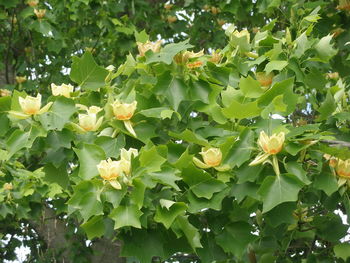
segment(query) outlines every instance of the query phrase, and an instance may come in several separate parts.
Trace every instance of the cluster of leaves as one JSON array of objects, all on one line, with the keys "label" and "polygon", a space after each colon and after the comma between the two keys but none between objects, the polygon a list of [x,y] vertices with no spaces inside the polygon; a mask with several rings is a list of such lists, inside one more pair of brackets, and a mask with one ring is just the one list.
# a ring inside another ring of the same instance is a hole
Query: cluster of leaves
[{"label": "cluster of leaves", "polygon": [[[27,221],[39,217],[45,203],[54,208],[57,215],[66,216],[80,225],[90,240],[106,237],[114,237],[122,241],[122,256],[145,262],[164,260],[179,252],[196,255],[202,262],[222,261],[243,262],[271,262],[282,260],[289,262],[317,262],[321,260],[347,260],[349,256],[349,245],[340,241],[346,236],[348,227],[334,210],[350,214],[349,183],[339,183],[334,171],[323,157],[324,153],[343,159],[350,159],[350,151],[346,148],[335,148],[321,142],[332,140],[349,140],[349,80],[346,73],[350,65],[348,48],[345,44],[350,38],[347,31],[335,46],[335,37],[328,30],[331,24],[347,14],[335,9],[329,19],[322,17],[321,8],[330,5],[323,1],[309,2],[302,8],[287,1],[285,6],[276,1],[261,1],[256,5],[252,3],[240,5],[221,4],[222,11],[246,14],[241,8],[262,9],[273,16],[277,6],[284,12],[292,15],[287,27],[276,19],[248,35],[239,35],[232,24],[226,31],[227,43],[214,59],[214,55],[194,56],[187,61],[182,60],[187,49],[195,48],[187,41],[165,44],[158,53],[149,51],[143,56],[129,54],[117,71],[109,71],[98,65],[89,51],[72,59],[70,79],[77,87],[71,97],[53,96],[45,84],[37,90],[44,94],[44,100],[53,104],[48,112],[22,120],[16,119],[8,111],[21,111],[18,97],[26,97],[26,91],[15,90],[11,96],[0,97],[0,142],[1,182],[13,184],[0,192],[0,216],[5,221],[11,218]],[[140,154],[131,161],[130,183],[117,190],[105,183],[99,175],[96,165],[107,158],[118,159],[122,148],[137,148]],[[282,151],[277,156],[281,172],[277,177],[270,163],[248,166],[261,150],[256,143],[261,131],[272,133],[285,132],[286,138]],[[77,104],[101,107],[104,121],[96,132],[78,133],[73,123],[79,123]],[[222,151],[222,164],[229,168],[224,171],[197,168],[192,157],[199,157],[200,147],[217,147]],[[111,103],[117,99],[124,102],[137,101],[137,109],[131,120],[136,137],[113,114]],[[45,36],[44,31],[56,34],[54,18],[41,21],[35,20],[24,12],[32,14],[28,7],[22,11],[23,19],[32,19],[32,28]],[[79,14],[91,8],[80,9],[90,1],[73,1],[63,8],[72,8]],[[59,52],[67,53],[63,44],[56,56],[49,58],[54,67],[60,67],[65,59]],[[257,72],[273,75],[270,85],[261,84]],[[263,17],[238,17],[240,21],[249,20],[252,25],[261,25]],[[149,37],[144,32],[134,34],[138,42],[145,43]],[[106,44],[111,39],[120,46],[123,40],[111,37],[101,41],[108,48],[116,48]],[[111,57],[106,48],[99,57]],[[174,12],[176,5],[163,12]],[[68,32],[63,38],[73,39]],[[338,76],[330,75],[334,71],[339,72]],[[188,6],[196,5],[187,0]],[[123,42],[127,49],[130,42]]]}]

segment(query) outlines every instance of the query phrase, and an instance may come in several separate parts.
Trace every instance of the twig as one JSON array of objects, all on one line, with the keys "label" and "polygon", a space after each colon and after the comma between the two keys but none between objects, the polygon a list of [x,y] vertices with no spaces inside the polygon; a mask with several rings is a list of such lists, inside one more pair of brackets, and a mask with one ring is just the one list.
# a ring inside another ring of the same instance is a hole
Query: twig
[{"label": "twig", "polygon": [[5,73],[6,83],[9,84],[10,84],[9,77],[9,64],[8,66],[9,61],[10,49],[11,51],[12,38],[14,25],[15,9],[13,9],[13,11],[11,19],[11,28],[8,40],[7,49],[5,59]]},{"label": "twig", "polygon": [[330,144],[328,145],[332,147],[341,146],[350,148],[350,144],[349,142],[334,140],[320,140],[320,142],[328,144]]}]

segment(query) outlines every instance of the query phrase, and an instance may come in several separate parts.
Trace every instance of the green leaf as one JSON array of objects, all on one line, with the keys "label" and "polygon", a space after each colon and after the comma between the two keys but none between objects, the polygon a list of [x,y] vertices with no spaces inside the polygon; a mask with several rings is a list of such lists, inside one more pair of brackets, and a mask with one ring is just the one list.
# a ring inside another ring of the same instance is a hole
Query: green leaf
[{"label": "green leaf", "polygon": [[187,129],[180,133],[180,134],[169,131],[169,136],[175,137],[175,138],[203,146],[210,146],[210,145],[207,140],[202,137],[199,135]]},{"label": "green leaf", "polygon": [[[174,202],[170,201],[172,203],[169,207],[161,206],[157,206],[156,214],[155,215],[154,220],[157,222],[162,223],[168,230],[172,224],[177,217],[178,216],[185,213],[187,206],[185,203],[181,202]],[[162,206],[162,202],[167,201],[169,201],[169,200],[160,199],[160,203]]]},{"label": "green leaf", "polygon": [[125,226],[131,226],[137,228],[141,228],[141,224],[139,219],[143,212],[141,212],[139,208],[135,205],[131,205],[123,206],[122,205],[118,207],[113,209],[110,214],[109,217],[115,221],[114,229],[118,229]]},{"label": "green leaf", "polygon": [[308,185],[312,182],[308,179],[307,175],[307,172],[303,169],[302,164],[295,162],[286,162],[285,164],[285,168],[288,173],[291,174],[292,174],[299,178],[298,179],[306,185]]},{"label": "green leaf", "polygon": [[285,68],[288,64],[288,62],[286,61],[272,60],[274,61],[270,61],[265,67],[265,70],[266,74],[269,74],[271,71],[276,70],[280,71]]},{"label": "green leaf", "polygon": [[111,158],[109,157],[117,158],[119,157],[121,148],[125,147],[125,137],[123,134],[119,134],[117,138],[113,138],[105,136],[101,136],[99,137],[95,140],[95,144],[99,146],[103,149],[106,154],[106,158]]},{"label": "green leaf", "polygon": [[121,256],[126,257],[136,257],[142,263],[148,263],[152,262],[152,258],[155,256],[164,257],[164,241],[161,235],[160,231],[144,230],[133,229],[122,235],[123,240],[123,244],[121,252]]},{"label": "green leaf", "polygon": [[201,242],[203,246],[203,248],[198,248],[197,250],[198,256],[199,256],[202,263],[224,262],[227,258],[227,256],[221,248],[216,243],[214,234],[206,232],[203,234]]},{"label": "green leaf", "polygon": [[240,79],[239,86],[242,92],[246,97],[251,98],[257,98],[261,96],[264,92],[264,91],[261,87],[260,83],[249,75],[247,78],[244,78],[243,75]]},{"label": "green leaf", "polygon": [[39,115],[39,119],[41,123],[46,130],[62,130],[65,125],[69,122],[70,118],[76,111],[75,104],[73,100],[64,97],[60,97],[56,99],[56,100],[49,111],[43,114]]},{"label": "green leaf", "polygon": [[199,198],[203,197],[207,199],[211,199],[214,193],[221,191],[227,187],[224,183],[214,178],[209,174],[203,170],[197,168],[192,164],[183,170],[181,175],[185,183],[190,186],[190,190]]},{"label": "green leaf", "polygon": [[14,131],[7,140],[6,143],[6,147],[8,151],[8,153],[7,158],[9,159],[17,152],[23,148],[27,145],[30,133],[21,131],[21,130],[18,129]]},{"label": "green leaf", "polygon": [[73,149],[77,155],[79,160],[79,172],[78,176],[85,180],[88,180],[94,177],[99,174],[97,169],[97,165],[99,164],[101,160],[105,160],[106,158],[105,154],[102,148],[96,145],[92,144],[88,144],[84,143],[79,149],[75,148]]},{"label": "green leaf", "polygon": [[186,196],[187,196],[189,204],[188,211],[191,213],[198,213],[202,211],[202,209],[212,209],[218,211],[222,209],[222,203],[223,199],[227,196],[231,189],[227,188],[219,192],[213,194],[212,198],[209,200],[205,198],[199,198],[190,191],[189,190]]},{"label": "green leaf", "polygon": [[311,45],[307,38],[306,32],[303,32],[295,41],[295,42],[297,45],[297,47],[295,51],[295,55],[298,59],[299,58],[303,55],[304,55],[306,50],[308,50],[311,46]]},{"label": "green leaf", "polygon": [[339,244],[335,245],[333,249],[336,257],[338,258],[342,258],[345,262],[349,257],[350,259],[350,244],[348,243],[341,243],[343,244]]},{"label": "green leaf", "polygon": [[261,195],[263,202],[263,213],[267,212],[276,206],[282,203],[287,202],[298,201],[298,194],[303,185],[303,183],[294,175],[287,174],[283,174],[279,176],[270,176],[266,177],[259,189],[258,194]]},{"label": "green leaf", "polygon": [[338,190],[338,184],[335,176],[330,173],[326,172],[321,172],[323,173],[317,174],[315,175],[313,185],[314,188],[324,191],[328,196],[331,196],[334,192]]},{"label": "green leaf", "polygon": [[333,44],[330,43],[333,38],[331,34],[329,34],[321,39],[315,46],[315,50],[317,51],[318,55],[319,58],[324,62],[328,62],[331,58],[337,54],[337,49],[333,48]]},{"label": "green leaf", "polygon": [[327,119],[328,117],[332,115],[336,108],[336,104],[333,96],[330,91],[328,91],[326,97],[326,98],[322,103],[319,109],[318,110],[320,113],[319,117],[317,119],[318,121],[322,121]]},{"label": "green leaf", "polygon": [[293,217],[293,213],[297,208],[296,203],[294,202],[287,202],[279,205],[273,208],[273,209],[266,213],[265,217],[273,227],[276,227],[282,224],[286,224],[290,225],[296,223],[296,219]]},{"label": "green leaf", "polygon": [[234,143],[232,147],[229,151],[225,159],[224,158],[223,164],[227,164],[231,167],[235,166],[239,167],[250,158],[254,143],[254,132],[253,132],[249,129],[244,129],[241,133],[238,140]]},{"label": "green leaf", "polygon": [[180,191],[180,189],[175,182],[181,180],[181,177],[178,176],[180,172],[170,167],[166,167],[161,170],[162,171],[150,173],[151,179],[156,182],[169,186],[173,188],[177,191]]},{"label": "green leaf", "polygon": [[181,102],[189,99],[188,94],[188,88],[186,84],[183,80],[177,78],[173,78],[168,87],[165,91],[165,95],[169,103],[173,108],[176,112],[177,111]]},{"label": "green leaf", "polygon": [[209,104],[209,95],[211,91],[210,84],[209,86],[208,82],[201,80],[197,80],[199,81],[195,81],[191,82],[191,84],[189,90],[191,101],[197,101],[197,100],[207,104]]},{"label": "green leaf", "polygon": [[178,216],[172,227],[176,229],[180,229],[186,237],[189,243],[194,251],[197,249],[195,248],[201,248],[202,246],[200,240],[200,235],[198,229],[193,226],[193,225],[189,223],[188,218],[188,216]]},{"label": "green leaf", "polygon": [[100,189],[103,187],[102,180],[98,180],[94,181],[83,181],[77,185],[73,187],[74,193],[68,202],[67,201],[68,207],[68,215],[76,211],[80,213],[83,218],[85,223],[91,216],[103,215],[103,206],[100,200]]},{"label": "green leaf", "polygon": [[143,205],[145,195],[146,185],[142,182],[140,178],[135,178],[132,183],[133,185],[133,189],[131,193],[130,194],[130,199],[132,203],[136,205],[139,209],[141,209]]},{"label": "green leaf", "polygon": [[137,42],[146,43],[149,39],[149,37],[145,30],[143,30],[139,32],[138,32],[135,30],[134,36],[135,34],[135,39]]},{"label": "green leaf", "polygon": [[241,258],[243,254],[247,248],[248,244],[252,242],[255,238],[255,236],[251,234],[253,230],[252,226],[246,222],[235,222],[225,226],[222,232],[218,235],[216,237],[217,244],[221,246],[225,252],[233,254],[236,257]]},{"label": "green leaf", "polygon": [[86,52],[81,58],[74,56],[72,59],[73,63],[72,63],[70,76],[71,80],[78,84],[82,89],[93,90],[97,90],[105,85],[105,80],[109,72],[102,67],[97,65],[93,57],[90,52]]},{"label": "green leaf", "polygon": [[53,164],[49,163],[45,165],[43,170],[45,174],[45,180],[48,182],[52,183],[56,183],[65,189],[68,185],[69,183],[69,179],[67,171],[66,163],[60,164],[62,165],[58,168],[56,168]]},{"label": "green leaf", "polygon": [[153,146],[149,149],[147,149],[143,148],[140,153],[139,156],[140,164],[141,166],[146,168],[148,172],[156,172],[161,170],[161,165],[167,160],[159,154],[156,146]]},{"label": "green leaf", "polygon": [[240,103],[233,99],[229,107],[222,109],[223,114],[228,118],[235,118],[239,119],[250,118],[254,117],[259,116],[262,109],[258,108],[257,101],[250,102],[243,104]]},{"label": "green leaf", "polygon": [[151,55],[146,54],[147,59],[146,62],[147,64],[157,62],[162,62],[166,64],[171,64],[174,56],[181,51],[185,50],[194,46],[188,43],[189,39],[184,41],[177,43],[173,43],[169,44],[162,48],[160,52],[149,54]]},{"label": "green leaf", "polygon": [[87,235],[88,239],[91,240],[96,237],[102,237],[105,232],[105,226],[102,215],[98,215],[100,216],[95,216],[93,217],[88,221],[81,225]]}]

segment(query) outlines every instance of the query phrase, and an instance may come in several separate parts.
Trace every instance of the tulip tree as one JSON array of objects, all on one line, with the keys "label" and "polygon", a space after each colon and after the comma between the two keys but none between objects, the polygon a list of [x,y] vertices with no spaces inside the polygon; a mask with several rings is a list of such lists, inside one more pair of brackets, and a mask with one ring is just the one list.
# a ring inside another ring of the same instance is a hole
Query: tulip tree
[{"label": "tulip tree", "polygon": [[[68,1],[64,7],[61,1],[27,1],[0,1],[7,11],[1,11],[1,22],[7,25],[1,32],[13,27],[29,34],[22,36],[16,31],[8,44],[28,37],[43,47],[25,58],[10,50],[4,61],[7,84],[0,88],[0,215],[1,237],[0,258],[10,260],[16,258],[15,249],[22,244],[30,249],[29,262],[193,262],[350,262],[349,226],[350,200],[349,100],[350,34],[346,29],[350,22],[350,1],[236,1],[203,2],[200,6],[195,1],[153,2],[161,11],[143,6],[154,1],[118,1]],[[94,8],[100,11],[95,21],[80,29],[91,17],[83,11],[93,12]],[[117,18],[111,15],[113,5],[128,14]],[[158,13],[154,20],[148,16],[146,25],[140,25],[142,16]],[[203,33],[200,29],[205,25],[214,23],[216,28]],[[84,37],[95,45],[84,51]],[[9,79],[13,71],[19,72],[14,85]],[[69,20],[65,21],[63,15],[65,9],[69,10]],[[96,25],[102,32],[98,38],[94,31]],[[119,48],[110,54],[113,45]],[[211,38],[212,31],[219,34]],[[178,16],[188,17],[178,21]],[[63,66],[71,70],[59,70]]]}]

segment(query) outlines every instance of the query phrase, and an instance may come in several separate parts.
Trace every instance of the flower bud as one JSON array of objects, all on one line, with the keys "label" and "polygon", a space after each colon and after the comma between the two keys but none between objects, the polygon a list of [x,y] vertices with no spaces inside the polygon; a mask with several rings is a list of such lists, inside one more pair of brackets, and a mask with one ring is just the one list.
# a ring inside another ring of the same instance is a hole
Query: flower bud
[{"label": "flower bud", "polygon": [[53,83],[51,84],[52,94],[55,96],[63,96],[69,98],[70,98],[70,93],[73,92],[73,86],[69,84],[68,85],[63,83],[63,84],[59,86]]},{"label": "flower bud", "polygon": [[40,0],[28,0],[27,3],[30,7],[36,7],[38,5],[39,1]]},{"label": "flower bud", "polygon": [[46,10],[47,9],[34,9],[34,12],[36,16],[39,20],[43,18],[44,16],[45,18]]},{"label": "flower bud", "polygon": [[332,72],[330,73],[326,73],[326,78],[330,79],[334,79],[335,80],[339,79],[339,73],[337,72]]},{"label": "flower bud", "polygon": [[157,40],[159,41],[153,42],[148,41],[145,43],[137,42],[138,49],[139,51],[139,55],[141,56],[145,56],[145,53],[149,50],[150,50],[154,53],[155,53],[159,52],[161,48],[162,40]]},{"label": "flower bud", "polygon": [[339,0],[339,4],[336,8],[339,10],[341,10],[350,11],[350,1],[348,0]]},{"label": "flower bud", "polygon": [[15,79],[18,84],[24,83],[27,79],[26,76],[16,76]]},{"label": "flower bud", "polygon": [[125,103],[121,103],[117,100],[112,104],[111,104],[115,118],[119,120],[127,120],[131,119],[134,114],[135,110],[136,110],[137,102],[135,101],[129,104]]},{"label": "flower bud", "polygon": [[267,74],[264,72],[257,72],[256,74],[256,78],[258,82],[259,82],[262,87],[268,87],[272,84],[272,80],[273,80],[274,75],[271,71],[269,74]]},{"label": "flower bud", "polygon": [[106,70],[110,71],[108,72],[113,72],[115,70],[115,66],[111,65],[110,65],[106,67]]},{"label": "flower bud", "polygon": [[344,161],[344,160],[339,159],[335,168],[336,172],[339,177],[344,177],[342,178],[350,179],[350,159]]},{"label": "flower bud", "polygon": [[216,64],[220,63],[221,59],[222,59],[222,55],[217,52],[213,52],[215,53],[212,53],[211,58],[209,58],[209,61]]},{"label": "flower bud", "polygon": [[13,187],[12,183],[6,183],[3,185],[3,189],[6,190],[12,190],[13,188]]},{"label": "flower bud", "polygon": [[211,10],[212,14],[215,15],[216,15],[222,11],[218,8],[213,6],[212,5]]},{"label": "flower bud", "polygon": [[164,7],[166,10],[170,10],[173,6],[173,4],[165,4]]},{"label": "flower bud", "polygon": [[226,20],[222,19],[217,19],[217,22],[219,26],[224,26],[222,25],[226,24]]},{"label": "flower bud", "polygon": [[133,148],[131,148],[128,150],[124,149],[121,149],[121,158],[120,163],[121,169],[126,175],[130,175],[131,171],[131,160],[132,156],[136,157],[138,154],[138,150]]},{"label": "flower bud", "polygon": [[279,153],[282,149],[285,138],[285,133],[283,132],[278,133],[280,134],[273,134],[273,135],[269,137],[263,130],[260,134],[258,141],[258,145],[262,148],[265,153],[272,155]]},{"label": "flower bud", "polygon": [[167,19],[168,23],[173,23],[177,21],[177,17],[175,16],[167,16]]},{"label": "flower bud", "polygon": [[0,89],[0,97],[12,96],[11,95],[11,91],[7,89]]},{"label": "flower bud", "polygon": [[222,153],[220,149],[218,148],[202,148],[202,150],[200,153],[202,156],[203,160],[205,164],[211,167],[219,166],[221,163],[222,157]]},{"label": "flower bud", "polygon": [[109,158],[106,160],[102,160],[97,166],[98,171],[101,177],[105,180],[109,181],[114,188],[117,189],[121,189],[121,186],[117,179],[121,174],[122,173],[120,165],[120,161],[113,161]]}]

